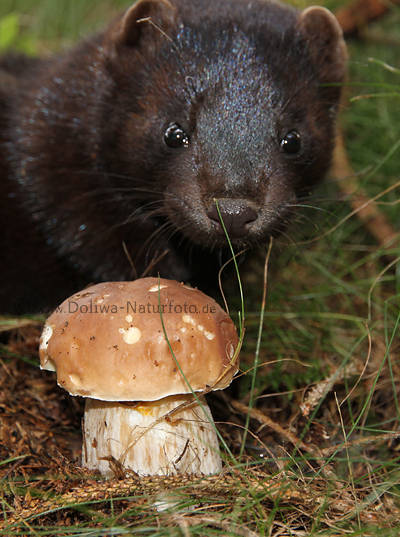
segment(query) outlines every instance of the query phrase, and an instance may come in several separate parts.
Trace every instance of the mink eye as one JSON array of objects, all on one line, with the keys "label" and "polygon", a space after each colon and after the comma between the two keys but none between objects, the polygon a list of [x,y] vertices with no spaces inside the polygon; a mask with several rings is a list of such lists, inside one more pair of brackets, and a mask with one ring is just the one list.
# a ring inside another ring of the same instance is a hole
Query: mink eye
[{"label": "mink eye", "polygon": [[284,138],[281,140],[280,144],[281,148],[285,153],[290,154],[295,154],[299,152],[301,148],[301,136],[297,131],[293,130],[286,134]]},{"label": "mink eye", "polygon": [[171,123],[166,130],[164,136],[165,143],[172,148],[184,147],[188,147],[189,143],[189,138],[185,132],[180,126],[179,124],[175,123]]}]

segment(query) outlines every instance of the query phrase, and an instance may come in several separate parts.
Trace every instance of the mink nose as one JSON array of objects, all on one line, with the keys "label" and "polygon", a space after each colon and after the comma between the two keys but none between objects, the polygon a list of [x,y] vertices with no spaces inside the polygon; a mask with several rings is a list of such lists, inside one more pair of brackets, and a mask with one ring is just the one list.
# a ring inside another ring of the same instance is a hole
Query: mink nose
[{"label": "mink nose", "polygon": [[[241,199],[218,199],[218,205],[220,213],[228,234],[230,238],[239,238],[244,236],[247,234],[249,225],[257,219],[258,215],[255,209],[251,207],[248,201]],[[221,230],[222,229],[221,222],[216,205],[213,201],[212,207],[208,210],[207,215],[210,219],[218,224]]]}]

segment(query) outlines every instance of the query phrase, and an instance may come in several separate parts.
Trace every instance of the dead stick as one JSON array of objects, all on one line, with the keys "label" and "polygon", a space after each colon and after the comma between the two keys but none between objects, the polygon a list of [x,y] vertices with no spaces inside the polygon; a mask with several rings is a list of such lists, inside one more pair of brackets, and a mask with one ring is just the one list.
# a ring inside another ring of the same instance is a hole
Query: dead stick
[{"label": "dead stick", "polygon": [[350,36],[356,34],[370,22],[386,14],[390,8],[390,4],[396,4],[400,3],[400,0],[393,0],[390,2],[387,0],[355,0],[348,6],[338,9],[335,14],[344,32],[345,36]]},{"label": "dead stick", "polygon": [[311,412],[332,389],[334,385],[342,380],[345,375],[356,375],[359,371],[359,367],[355,364],[351,364],[347,367],[341,367],[339,368],[327,378],[316,383],[307,394],[304,400],[300,405],[301,412],[304,417],[308,417]]},{"label": "dead stick", "polygon": [[[238,401],[232,400],[230,403],[234,408],[244,414],[249,414],[251,418],[252,418],[269,427],[274,431],[291,442],[297,450],[299,448],[313,456],[317,460],[323,459],[321,452],[318,447],[312,447],[306,444],[294,434],[282,427],[258,409],[250,408],[246,405],[243,404]],[[328,479],[332,479],[335,483],[337,488],[340,489],[344,486],[338,479],[333,470],[330,464],[324,463],[321,467],[320,472]]]},{"label": "dead stick", "polygon": [[374,444],[374,446],[383,441],[396,439],[400,437],[400,432],[391,432],[380,435],[372,435],[365,437],[363,437],[353,441],[344,442],[344,443],[329,447],[321,450],[323,455],[327,457],[331,455],[344,449],[370,444]]},{"label": "dead stick", "polygon": [[316,450],[306,444],[292,433],[282,427],[258,409],[251,408],[238,401],[232,400],[231,405],[237,410],[245,414],[249,414],[251,418],[252,418],[269,427],[281,436],[285,438],[291,442],[294,446],[300,448],[305,451],[315,456],[319,456]]},{"label": "dead stick", "polygon": [[345,147],[342,134],[339,132],[334,154],[333,175],[336,177],[338,186],[343,193],[350,199],[350,203],[359,218],[368,230],[376,239],[381,246],[386,246],[394,241],[399,235],[391,225],[384,214],[380,212],[376,203],[370,201],[369,197],[365,194],[359,185],[355,174],[350,164]]}]

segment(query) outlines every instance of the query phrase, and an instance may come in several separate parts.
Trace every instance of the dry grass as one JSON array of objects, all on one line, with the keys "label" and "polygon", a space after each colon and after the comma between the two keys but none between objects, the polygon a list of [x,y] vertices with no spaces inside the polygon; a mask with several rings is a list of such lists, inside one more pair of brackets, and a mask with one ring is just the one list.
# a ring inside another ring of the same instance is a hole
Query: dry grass
[{"label": "dry grass", "polygon": [[[355,367],[346,374],[342,371],[310,389],[298,390],[296,399],[305,405],[287,404],[282,409],[283,395],[268,398],[268,405],[251,410],[250,433],[244,457],[235,465],[227,463],[222,475],[204,478],[123,476],[117,465],[115,479],[106,481],[80,467],[80,420],[82,413],[81,400],[70,397],[55,385],[54,374],[38,370],[36,349],[41,327],[28,325],[10,332],[7,346],[3,346],[0,373],[0,457],[1,497],[4,519],[0,531],[2,535],[185,535],[335,535],[356,534],[358,528],[363,528],[363,535],[376,535],[374,528],[396,528],[400,519],[400,509],[394,495],[399,433],[391,432],[343,437],[348,411],[343,404],[339,412],[338,403],[346,392],[354,403],[374,380],[379,361],[370,360],[368,367]],[[229,393],[214,397],[212,402],[216,415],[224,414],[224,422],[218,425],[234,452],[238,454],[248,407]],[[393,398],[387,388],[393,373],[381,367],[379,381],[369,404],[388,417],[392,412]],[[306,417],[325,397],[323,404],[311,420]],[[161,511],[155,508],[160,502],[171,508]],[[350,393],[346,382],[351,382],[354,388]],[[337,425],[328,429],[323,423]]]}]

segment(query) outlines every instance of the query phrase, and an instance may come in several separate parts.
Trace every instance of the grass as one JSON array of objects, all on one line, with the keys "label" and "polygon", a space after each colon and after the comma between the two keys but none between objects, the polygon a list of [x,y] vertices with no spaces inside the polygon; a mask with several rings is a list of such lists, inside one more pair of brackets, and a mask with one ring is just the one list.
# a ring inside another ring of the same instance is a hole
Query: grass
[{"label": "grass", "polygon": [[[53,375],[37,370],[37,320],[3,319],[0,324],[2,336],[0,379],[0,498],[4,521],[0,535],[105,536],[117,535],[188,536],[234,535],[285,536],[397,536],[400,523],[399,425],[400,417],[399,385],[400,371],[400,248],[398,238],[387,245],[380,244],[357,214],[345,220],[352,211],[351,203],[361,192],[371,200],[400,180],[400,73],[385,66],[399,68],[400,10],[395,8],[390,16],[370,26],[363,37],[350,42],[350,74],[342,125],[351,164],[357,175],[357,185],[351,197],[343,188],[347,180],[328,179],[313,196],[290,231],[290,237],[275,242],[272,253],[262,334],[258,339],[263,288],[265,250],[240,265],[245,304],[246,331],[242,356],[243,374],[229,393],[216,395],[211,402],[222,436],[240,463],[232,468],[228,463],[223,477],[198,480],[115,479],[106,483],[78,466],[81,404],[55,388]],[[1,46],[15,46],[32,53],[47,53],[67,46],[111,18],[125,2],[64,1],[2,0],[0,7]],[[400,219],[398,187],[379,198],[377,208],[397,233]],[[154,510],[154,501],[167,490],[174,495],[175,508],[162,512]],[[233,291],[228,297],[233,313],[240,308],[240,299]],[[326,2],[332,9],[346,2]],[[253,378],[255,355],[260,362]],[[245,430],[243,457],[239,458]]]}]

